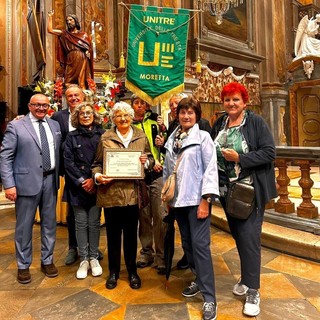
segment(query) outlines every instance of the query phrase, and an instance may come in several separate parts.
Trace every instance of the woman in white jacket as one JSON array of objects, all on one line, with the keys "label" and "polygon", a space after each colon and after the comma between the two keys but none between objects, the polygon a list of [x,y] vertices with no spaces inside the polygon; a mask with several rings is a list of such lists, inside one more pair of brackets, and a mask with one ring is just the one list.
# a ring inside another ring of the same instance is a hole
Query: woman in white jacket
[{"label": "woman in white jacket", "polygon": [[178,223],[181,235],[184,252],[186,253],[189,265],[196,276],[196,280],[182,292],[183,296],[188,297],[192,297],[201,292],[204,298],[203,315],[203,319],[208,320],[216,319],[216,303],[214,277],[213,267],[210,248],[210,217],[211,203],[214,198],[219,196],[218,178],[216,152],[213,142],[208,132],[200,130],[197,122],[201,117],[201,107],[198,101],[192,97],[188,97],[180,100],[177,110],[178,119],[180,124],[170,136],[165,144],[166,152],[163,174],[163,180],[165,181],[173,171],[176,162],[179,157],[179,163],[176,176],[176,185],[175,196],[169,204],[170,210],[172,210]]}]

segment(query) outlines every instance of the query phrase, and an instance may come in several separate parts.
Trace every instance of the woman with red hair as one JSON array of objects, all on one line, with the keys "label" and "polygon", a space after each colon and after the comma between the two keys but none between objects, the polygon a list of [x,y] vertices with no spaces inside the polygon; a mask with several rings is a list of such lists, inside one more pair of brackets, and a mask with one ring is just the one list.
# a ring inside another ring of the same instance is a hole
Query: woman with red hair
[{"label": "woman with red hair", "polygon": [[[259,292],[260,284],[261,250],[261,233],[265,204],[273,198],[277,197],[273,160],[275,159],[275,144],[268,125],[263,118],[246,109],[249,98],[247,90],[244,86],[235,82],[224,85],[221,94],[225,112],[213,125],[211,135],[216,145],[219,176],[220,195],[219,199],[225,211],[231,233],[236,242],[241,264],[241,277],[233,288],[233,293],[238,296],[246,296],[243,313],[249,316],[257,316],[260,312],[260,296]],[[229,183],[238,180],[253,185],[255,192],[255,206],[247,219],[240,219],[230,215],[226,207],[226,194]]]}]

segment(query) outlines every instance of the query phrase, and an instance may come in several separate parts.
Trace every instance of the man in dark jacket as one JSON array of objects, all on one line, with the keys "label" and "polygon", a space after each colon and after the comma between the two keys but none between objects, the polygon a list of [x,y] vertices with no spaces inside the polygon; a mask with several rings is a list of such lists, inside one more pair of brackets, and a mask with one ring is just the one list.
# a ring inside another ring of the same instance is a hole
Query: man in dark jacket
[{"label": "man in dark jacket", "polygon": [[[70,85],[65,92],[68,107],[60,111],[54,113],[51,118],[57,121],[60,125],[62,136],[61,150],[60,157],[61,157],[60,164],[60,175],[64,176],[63,156],[64,146],[65,141],[67,134],[71,131],[76,130],[71,126],[70,116],[76,106],[83,102],[84,98],[84,95],[81,89],[76,85]],[[68,253],[65,259],[65,264],[70,265],[74,263],[78,258],[77,243],[75,229],[75,219],[73,210],[71,205],[68,204],[67,221],[68,232],[69,242],[69,248]]]}]

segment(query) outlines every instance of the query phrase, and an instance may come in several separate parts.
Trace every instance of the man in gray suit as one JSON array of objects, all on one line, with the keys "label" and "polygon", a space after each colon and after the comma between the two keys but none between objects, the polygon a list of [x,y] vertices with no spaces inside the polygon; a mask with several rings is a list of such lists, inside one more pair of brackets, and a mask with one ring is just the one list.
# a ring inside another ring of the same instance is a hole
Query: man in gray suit
[{"label": "man in gray suit", "polygon": [[59,186],[59,154],[61,139],[60,125],[46,116],[49,106],[49,98],[42,94],[35,94],[30,100],[28,105],[30,113],[22,119],[9,122],[4,137],[0,153],[0,171],[6,198],[15,202],[16,223],[15,234],[15,245],[18,270],[17,281],[23,284],[29,283],[31,279],[29,268],[32,262],[32,231],[37,207],[39,206],[41,225],[41,270],[47,277],[56,277],[59,273],[53,262],[53,254],[56,237],[56,204],[57,190]]}]

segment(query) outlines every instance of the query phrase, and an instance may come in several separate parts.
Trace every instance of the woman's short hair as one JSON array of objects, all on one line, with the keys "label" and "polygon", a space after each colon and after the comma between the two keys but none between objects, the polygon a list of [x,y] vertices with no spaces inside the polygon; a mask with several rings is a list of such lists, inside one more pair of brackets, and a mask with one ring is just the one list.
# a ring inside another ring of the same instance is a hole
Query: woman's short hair
[{"label": "woman's short hair", "polygon": [[238,93],[240,93],[241,96],[244,103],[247,103],[249,99],[249,95],[247,89],[241,84],[237,82],[233,82],[226,84],[223,88],[221,92],[221,99],[223,103],[225,97],[228,96]]},{"label": "woman's short hair", "polygon": [[81,109],[88,106],[92,108],[94,120],[93,121],[94,126],[95,125],[100,125],[102,122],[102,117],[97,111],[95,108],[93,103],[85,102],[84,102],[75,107],[75,108],[71,115],[71,125],[75,128],[76,128],[80,127],[79,116],[80,111],[81,113]]},{"label": "woman's short hair", "polygon": [[196,122],[198,122],[200,120],[201,116],[201,106],[198,100],[192,96],[189,96],[185,98],[181,99],[177,107],[177,117],[179,114],[181,109],[182,110],[187,110],[190,108],[195,112],[196,116]]},{"label": "woman's short hair", "polygon": [[110,118],[112,122],[113,125],[115,125],[114,121],[115,117],[115,114],[119,111],[121,111],[128,114],[132,120],[134,117],[134,111],[132,107],[127,103],[123,101],[122,101],[115,103],[115,104],[111,110],[110,114]]},{"label": "woman's short hair", "polygon": [[146,109],[149,109],[151,107],[150,104],[143,99],[136,95],[137,94],[132,94],[131,99],[130,97],[131,105],[132,107],[134,102],[136,99],[139,99],[145,102],[146,106],[147,106]]}]

